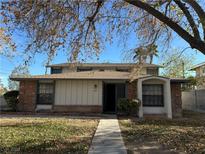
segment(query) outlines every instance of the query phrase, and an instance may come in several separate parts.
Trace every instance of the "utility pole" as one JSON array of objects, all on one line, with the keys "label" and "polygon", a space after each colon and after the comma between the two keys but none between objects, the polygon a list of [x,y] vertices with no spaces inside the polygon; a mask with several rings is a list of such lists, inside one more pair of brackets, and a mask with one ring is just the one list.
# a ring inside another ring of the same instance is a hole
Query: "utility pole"
[{"label": "utility pole", "polygon": [[182,68],[183,78],[185,78],[185,69],[184,64],[185,66],[184,61],[182,61]]}]

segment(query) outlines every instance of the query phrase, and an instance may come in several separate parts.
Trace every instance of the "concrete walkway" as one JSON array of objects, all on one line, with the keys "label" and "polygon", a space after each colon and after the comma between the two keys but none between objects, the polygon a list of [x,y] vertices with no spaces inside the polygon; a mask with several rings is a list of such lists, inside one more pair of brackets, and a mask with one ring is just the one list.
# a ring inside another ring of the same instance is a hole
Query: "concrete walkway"
[{"label": "concrete walkway", "polygon": [[115,115],[114,117],[113,117],[109,119],[101,119],[98,126],[97,130],[94,137],[90,148],[88,154],[105,154],[109,153],[116,154],[125,154],[127,153],[124,144],[118,122],[118,121]]}]

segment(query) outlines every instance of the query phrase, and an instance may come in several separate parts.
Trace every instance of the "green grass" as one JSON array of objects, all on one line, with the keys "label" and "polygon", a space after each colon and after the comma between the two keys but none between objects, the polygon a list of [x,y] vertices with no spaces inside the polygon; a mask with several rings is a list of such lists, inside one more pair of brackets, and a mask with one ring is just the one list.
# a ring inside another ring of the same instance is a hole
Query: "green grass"
[{"label": "green grass", "polygon": [[56,118],[2,118],[0,121],[0,153],[20,153],[18,152],[25,153],[87,153],[93,135],[97,127],[98,120],[85,119],[78,119]]},{"label": "green grass", "polygon": [[131,119],[120,119],[120,125],[121,129],[123,138],[128,149],[128,152],[132,153],[136,150],[135,146],[141,144],[146,144],[146,142],[153,143],[157,145],[162,145],[166,149],[178,152],[195,153],[205,153],[205,123],[204,114],[194,114],[193,118],[190,113],[185,113],[185,118],[170,120],[163,119],[159,120],[150,119],[139,121]]}]

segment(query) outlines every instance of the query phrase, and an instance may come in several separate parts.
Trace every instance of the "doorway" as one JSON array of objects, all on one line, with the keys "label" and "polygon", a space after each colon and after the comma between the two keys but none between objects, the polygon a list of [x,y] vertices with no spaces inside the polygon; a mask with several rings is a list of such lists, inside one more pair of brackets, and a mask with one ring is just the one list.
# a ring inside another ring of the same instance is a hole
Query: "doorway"
[{"label": "doorway", "polygon": [[125,83],[104,83],[103,88],[103,112],[106,113],[114,113],[116,112],[117,104],[118,100],[121,98],[125,98],[126,96],[126,88]]}]

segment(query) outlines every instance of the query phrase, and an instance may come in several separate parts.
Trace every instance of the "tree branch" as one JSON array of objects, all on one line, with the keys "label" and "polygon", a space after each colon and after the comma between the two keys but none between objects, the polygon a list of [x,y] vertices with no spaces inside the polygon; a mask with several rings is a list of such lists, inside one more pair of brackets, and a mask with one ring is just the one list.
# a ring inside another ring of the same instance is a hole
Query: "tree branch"
[{"label": "tree branch", "polygon": [[95,11],[92,16],[87,17],[88,21],[89,21],[87,30],[85,36],[85,40],[86,40],[91,24],[94,28],[94,20],[96,16],[99,11],[99,10],[103,3],[103,0],[99,0],[95,3],[97,3],[97,6]]},{"label": "tree branch", "polygon": [[203,53],[204,55],[205,53],[205,42],[199,40],[192,36],[185,30],[175,22],[169,18],[159,11],[152,7],[148,4],[147,3],[140,0],[134,0],[136,1],[130,0],[123,0],[126,1],[128,3],[140,8],[146,11],[151,14],[159,20],[167,25],[173,30],[187,42],[189,43],[191,47],[197,49]]},{"label": "tree branch", "polygon": [[187,19],[191,27],[195,37],[200,40],[201,40],[199,32],[194,20],[188,9],[186,8],[185,4],[180,1],[181,0],[174,0],[174,1],[183,12]]},{"label": "tree branch", "polygon": [[187,3],[191,6],[192,6],[192,7],[195,11],[199,17],[200,20],[203,28],[204,36],[204,41],[205,39],[205,12],[199,4],[194,0],[182,0]]}]

